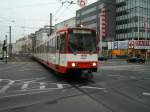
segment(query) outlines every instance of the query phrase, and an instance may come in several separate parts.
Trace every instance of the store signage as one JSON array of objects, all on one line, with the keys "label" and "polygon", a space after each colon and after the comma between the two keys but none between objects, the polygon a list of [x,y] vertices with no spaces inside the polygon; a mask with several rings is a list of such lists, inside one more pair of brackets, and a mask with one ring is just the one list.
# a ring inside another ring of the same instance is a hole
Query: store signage
[{"label": "store signage", "polygon": [[114,42],[113,43],[113,49],[118,49],[118,42],[116,41]]},{"label": "store signage", "polygon": [[118,41],[118,49],[128,49],[128,41]]},{"label": "store signage", "polygon": [[150,49],[150,40],[140,40],[138,41],[134,41],[134,48],[137,49]]},{"label": "store signage", "polygon": [[150,49],[150,40],[133,40],[128,42],[130,43],[128,44],[129,46],[129,48],[140,49]]},{"label": "store signage", "polygon": [[129,41],[128,44],[128,48],[130,49],[134,48],[134,41]]},{"label": "store signage", "polygon": [[80,7],[83,7],[87,5],[87,0],[78,0],[77,2]]},{"label": "store signage", "polygon": [[102,8],[101,11],[101,33],[102,37],[106,37],[106,8]]}]

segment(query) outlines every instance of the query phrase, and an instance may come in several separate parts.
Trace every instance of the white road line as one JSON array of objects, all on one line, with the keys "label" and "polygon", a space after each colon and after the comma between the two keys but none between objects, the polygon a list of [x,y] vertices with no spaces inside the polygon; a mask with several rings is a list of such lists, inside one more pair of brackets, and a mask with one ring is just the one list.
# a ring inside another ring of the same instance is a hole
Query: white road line
[{"label": "white road line", "polygon": [[[14,81],[18,81],[23,82],[28,81],[32,82],[42,80],[47,78],[45,77],[41,77],[39,78],[34,78],[30,79],[32,78],[28,79],[16,80],[12,80]],[[10,79],[0,79],[2,80],[9,81],[13,81]]]},{"label": "white road line", "polygon": [[150,93],[143,92],[142,95],[145,96],[150,96]]},{"label": "white road line", "polygon": [[54,90],[60,90],[60,88],[56,88],[58,87],[54,88],[50,88],[40,89],[35,89],[23,90],[17,90],[14,92],[30,92],[31,93],[35,91],[41,91]]},{"label": "white road line", "polygon": [[30,83],[31,82],[24,82],[23,86],[22,84],[21,90],[26,90],[28,87]]},{"label": "white road line", "polygon": [[0,93],[5,93],[7,90],[15,81],[10,81],[9,83],[2,88],[1,87]]},{"label": "white road line", "polygon": [[40,82],[40,89],[45,89],[46,87],[46,83],[42,82]]},{"label": "white road line", "polygon": [[57,84],[57,86],[59,89],[63,89],[63,84]]},{"label": "white road line", "polygon": [[121,75],[109,75],[107,76],[114,77],[121,77]]},{"label": "white road line", "polygon": [[[59,90],[59,88],[47,88],[47,89],[39,91],[27,93],[20,94],[8,95],[0,97],[0,99],[7,98],[20,96],[29,95],[38,94],[48,92],[52,90]],[[40,90],[38,89],[32,89],[35,91],[36,90]],[[31,91],[29,90],[24,90],[27,91]],[[21,90],[20,89],[20,91],[21,91]]]},{"label": "white road line", "polygon": [[86,89],[96,89],[101,90],[105,90],[106,88],[93,87],[87,86],[83,86],[79,88]]},{"label": "white road line", "polygon": [[9,81],[9,82],[13,80],[7,79],[0,79],[0,81]]}]

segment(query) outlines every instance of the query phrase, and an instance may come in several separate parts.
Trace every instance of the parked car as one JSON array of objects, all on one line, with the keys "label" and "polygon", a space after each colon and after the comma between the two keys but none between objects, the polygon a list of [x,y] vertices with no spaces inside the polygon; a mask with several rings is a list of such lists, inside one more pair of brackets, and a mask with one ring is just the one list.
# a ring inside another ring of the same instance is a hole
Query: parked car
[{"label": "parked car", "polygon": [[107,61],[109,59],[106,57],[102,56],[97,58],[99,59],[97,60],[102,61]]},{"label": "parked car", "polygon": [[130,63],[145,63],[146,60],[144,58],[132,57],[130,58],[128,58],[127,61],[128,63],[132,62]]},{"label": "parked car", "polygon": [[127,55],[116,55],[117,58],[122,59],[126,59],[130,57]]}]

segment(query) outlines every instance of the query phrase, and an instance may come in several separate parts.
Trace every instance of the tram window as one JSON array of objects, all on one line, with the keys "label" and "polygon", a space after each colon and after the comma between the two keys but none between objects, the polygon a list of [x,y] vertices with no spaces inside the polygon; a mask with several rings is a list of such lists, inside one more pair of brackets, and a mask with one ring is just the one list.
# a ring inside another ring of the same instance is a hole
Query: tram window
[{"label": "tram window", "polygon": [[50,41],[52,41],[52,52],[56,51],[55,50],[55,43],[54,38]]},{"label": "tram window", "polygon": [[47,50],[46,52],[49,52],[49,40],[47,43],[47,48],[46,46]]},{"label": "tram window", "polygon": [[56,42],[55,44],[55,38],[53,38],[53,48],[55,53],[55,46]]},{"label": "tram window", "polygon": [[56,49],[59,50],[60,42],[60,38],[61,37],[57,36],[57,42]]},{"label": "tram window", "polygon": [[49,49],[50,47],[50,52],[52,52],[52,40],[50,40],[50,46]]}]

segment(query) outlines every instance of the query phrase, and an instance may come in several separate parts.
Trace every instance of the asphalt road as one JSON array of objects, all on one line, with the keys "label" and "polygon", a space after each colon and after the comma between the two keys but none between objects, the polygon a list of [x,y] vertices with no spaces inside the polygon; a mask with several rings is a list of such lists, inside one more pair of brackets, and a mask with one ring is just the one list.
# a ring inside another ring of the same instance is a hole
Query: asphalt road
[{"label": "asphalt road", "polygon": [[144,64],[129,64],[122,60],[114,61],[100,62],[100,68],[98,73],[94,73],[94,79],[88,80],[72,77],[67,78],[56,74],[51,71],[38,63],[24,57],[20,58],[17,57],[13,62],[8,62],[8,64],[4,64],[3,62],[0,62],[0,112],[61,112],[150,112],[150,63]]}]

